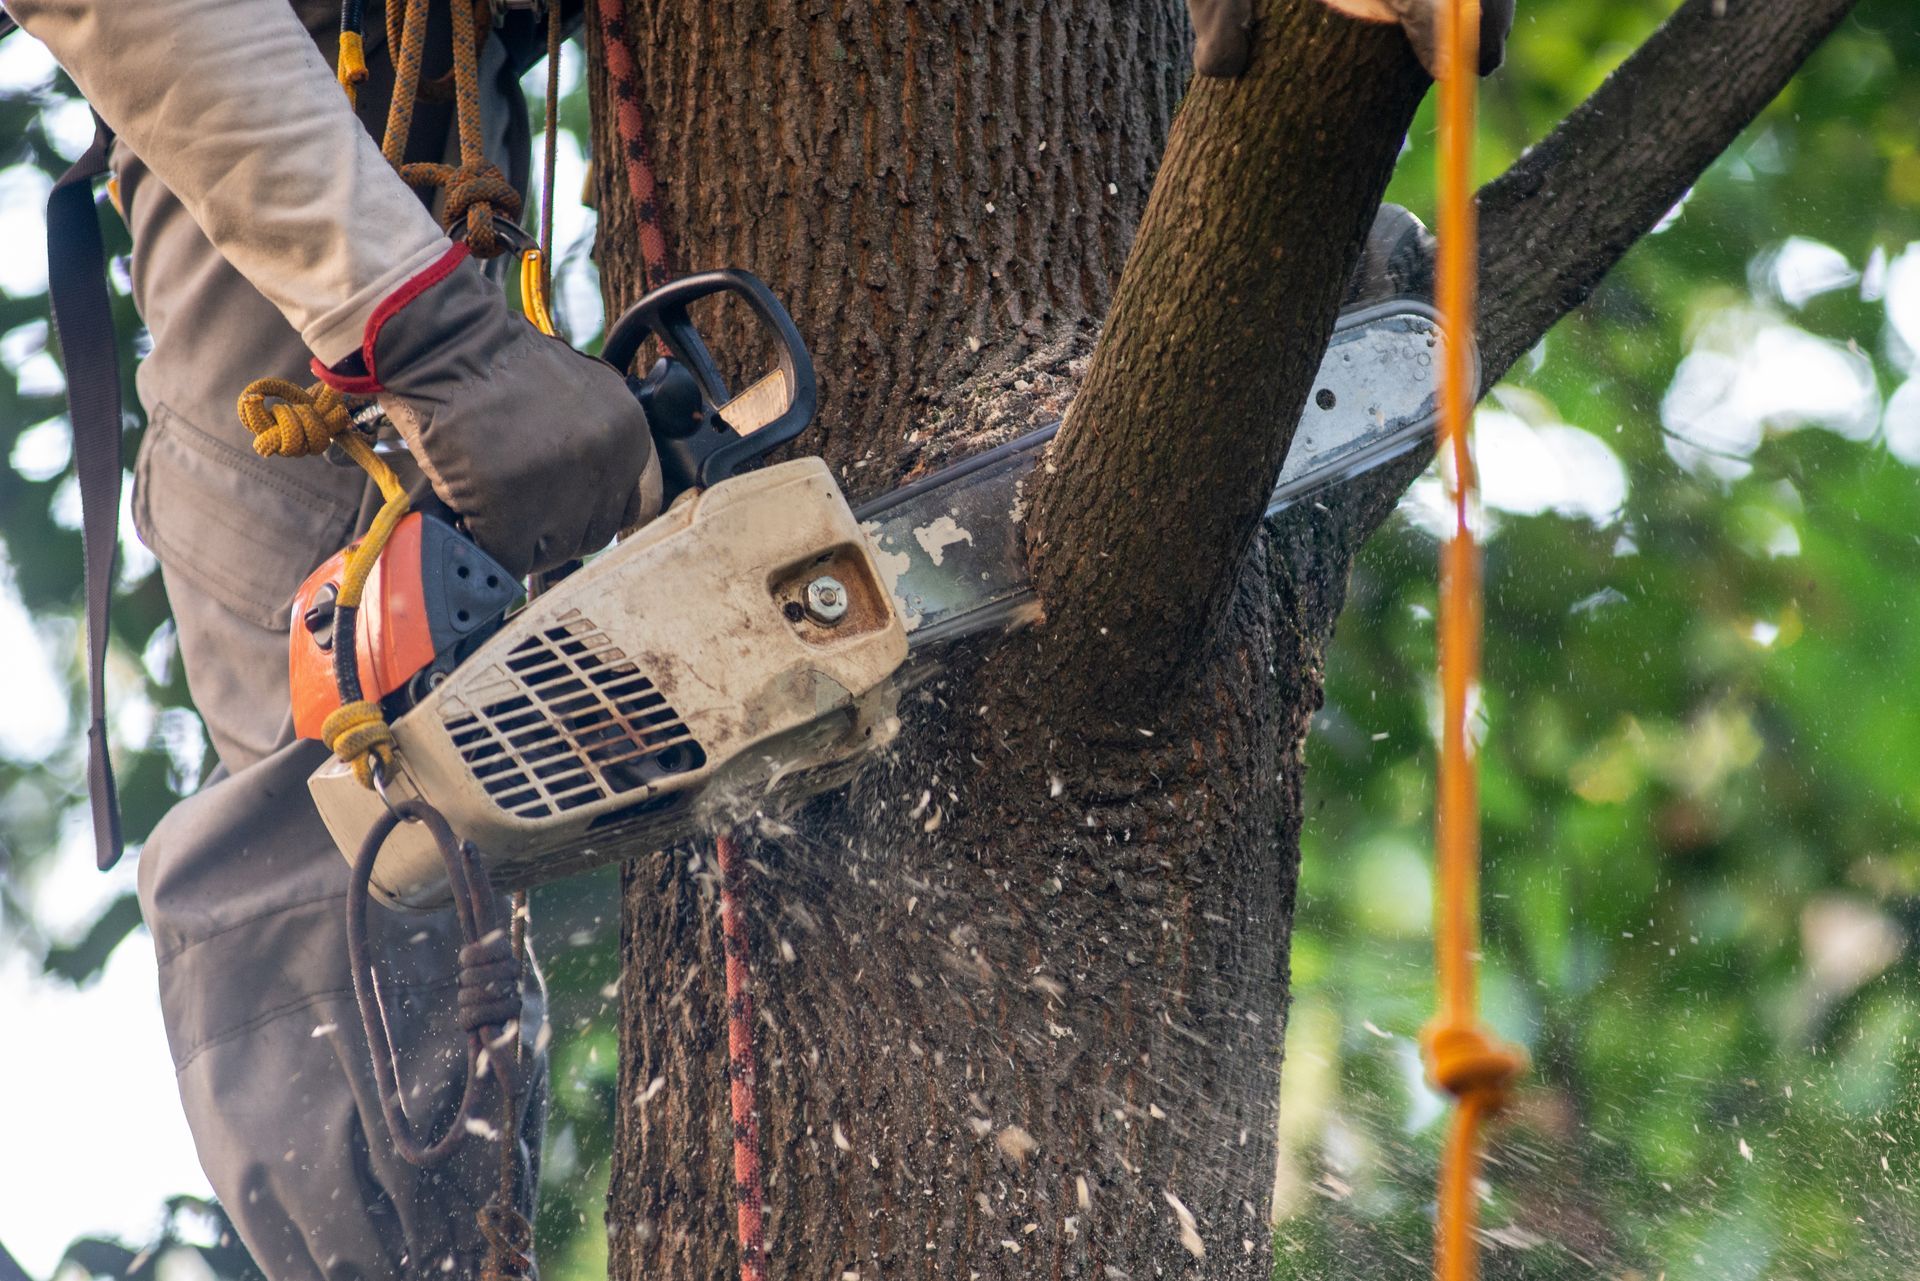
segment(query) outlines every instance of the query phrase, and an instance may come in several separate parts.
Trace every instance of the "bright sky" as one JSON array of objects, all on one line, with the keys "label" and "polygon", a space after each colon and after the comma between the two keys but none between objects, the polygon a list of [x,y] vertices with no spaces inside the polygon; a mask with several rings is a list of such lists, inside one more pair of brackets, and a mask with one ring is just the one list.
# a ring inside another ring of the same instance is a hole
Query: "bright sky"
[{"label": "bright sky", "polygon": [[[48,1276],[67,1241],[89,1231],[147,1240],[166,1195],[207,1192],[179,1108],[159,1017],[150,941],[140,932],[116,952],[101,979],[82,991],[41,978],[29,957],[0,939],[0,1008],[14,1037],[0,1061],[0,1097],[14,1101],[0,1128],[0,1238],[34,1276]],[[1776,300],[1726,309],[1701,325],[1660,414],[1675,461],[1706,477],[1737,475],[1766,430],[1813,423],[1861,440],[1880,430],[1894,455],[1920,466],[1920,378],[1908,381],[1882,407],[1870,368],[1857,353],[1797,328],[1789,313],[1820,293],[1848,287],[1885,302],[1896,358],[1920,369],[1920,245],[1857,265],[1827,245],[1795,236],[1759,265],[1756,289]],[[1604,526],[1613,523],[1627,498],[1627,475],[1604,437],[1612,432],[1650,430],[1652,423],[1566,425],[1535,395],[1505,391],[1477,416],[1486,504],[1495,514],[1555,512]],[[0,668],[9,671],[10,714],[0,735],[0,755],[36,760],[67,748],[66,692],[0,562]],[[84,814],[76,814],[43,881],[28,892],[51,934],[76,932],[133,879],[131,860],[107,879],[93,873]],[[43,176],[23,166],[0,170],[1,292],[35,295],[44,287]],[[583,246],[593,218],[577,201],[586,168],[575,144],[561,138],[556,243]],[[22,434],[8,463],[27,475],[59,475],[69,450],[65,421],[55,418]],[[0,359],[21,378],[58,388],[60,372],[43,351],[44,325],[0,334]],[[591,336],[601,325],[597,283],[583,257],[561,273],[561,305],[575,337]],[[48,83],[53,65],[38,45],[22,35],[0,43],[0,94]],[[1435,528],[1443,521],[1437,482],[1429,476],[1408,496],[1407,514]],[[85,113],[72,107],[54,121],[61,143],[77,155],[89,137]],[[150,709],[132,702],[115,726],[124,737],[144,738],[155,726]],[[126,574],[143,575],[152,561],[129,539]],[[580,78],[579,51],[570,46],[564,75],[569,86]]]}]

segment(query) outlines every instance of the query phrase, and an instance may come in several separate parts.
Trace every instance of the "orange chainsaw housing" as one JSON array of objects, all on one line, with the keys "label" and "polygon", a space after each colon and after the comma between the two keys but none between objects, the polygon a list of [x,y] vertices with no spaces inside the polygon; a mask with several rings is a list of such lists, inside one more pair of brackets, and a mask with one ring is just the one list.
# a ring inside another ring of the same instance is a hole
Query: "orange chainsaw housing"
[{"label": "orange chainsaw housing", "polygon": [[[469,644],[483,638],[519,590],[518,583],[474,544],[442,522],[413,511],[400,520],[368,578],[356,620],[356,655],[362,697],[379,703],[386,700],[435,663],[448,670]],[[341,703],[334,670],[333,627],[347,550],[341,550],[312,572],[294,596],[290,630],[290,689],[295,731],[300,738],[320,739],[322,723]]]}]

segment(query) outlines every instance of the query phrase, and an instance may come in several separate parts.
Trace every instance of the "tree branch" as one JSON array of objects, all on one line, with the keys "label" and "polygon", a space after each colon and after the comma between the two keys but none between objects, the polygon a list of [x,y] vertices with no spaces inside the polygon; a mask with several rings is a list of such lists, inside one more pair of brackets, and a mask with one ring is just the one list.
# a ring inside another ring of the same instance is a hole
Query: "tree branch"
[{"label": "tree branch", "polygon": [[[1688,0],[1586,100],[1508,170],[1479,191],[1481,305],[1477,331],[1485,388],[1489,388],[1560,319],[1583,303],[1629,248],[1658,224],[1689,188],[1776,96],[1858,0],[1728,0],[1718,15],[1715,0]],[[1343,519],[1328,525],[1335,538],[1323,550],[1349,560],[1431,459],[1429,446],[1357,480],[1342,493]]]},{"label": "tree branch", "polygon": [[[1086,380],[1035,486],[1027,529],[1035,581],[1050,624],[1038,672],[1057,708],[1131,716],[1174,680],[1228,600],[1332,326],[1339,292],[1426,81],[1396,30],[1348,22],[1314,0],[1270,0],[1261,13],[1252,67],[1240,81],[1196,80],[1179,118]],[[1480,195],[1483,287],[1478,340],[1489,385],[1592,289],[1765,107],[1856,0],[1687,0],[1597,91]],[[1338,542],[1349,555],[1425,462],[1418,454],[1357,484],[1347,498],[1367,513]]]},{"label": "tree branch", "polygon": [[1027,535],[1035,582],[1049,622],[1033,660],[1052,709],[1082,722],[1138,715],[1173,687],[1226,606],[1329,337],[1346,277],[1380,199],[1407,126],[1428,82],[1398,28],[1349,20],[1316,0],[1265,0],[1259,11],[1250,70],[1238,80],[1198,79],[1183,103],[1087,375],[1031,493]]},{"label": "tree branch", "polygon": [[1480,192],[1482,311],[1478,332],[1486,384],[1491,385],[1559,319],[1582,303],[1633,243],[1648,233],[1785,85],[1805,60],[1855,5],[1856,0],[1689,0],[1549,135]]}]

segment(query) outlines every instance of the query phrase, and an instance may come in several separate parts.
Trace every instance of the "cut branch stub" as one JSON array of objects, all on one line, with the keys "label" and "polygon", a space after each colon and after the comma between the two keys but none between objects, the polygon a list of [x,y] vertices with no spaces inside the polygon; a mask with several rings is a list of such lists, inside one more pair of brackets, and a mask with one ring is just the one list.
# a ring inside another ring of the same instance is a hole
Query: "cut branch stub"
[{"label": "cut branch stub", "polygon": [[1316,0],[1269,0],[1260,8],[1251,63],[1243,79],[1195,81],[1182,108],[1084,384],[1034,485],[1027,534],[1035,579],[1049,622],[1037,658],[1062,711],[1139,716],[1176,680],[1224,610],[1329,337],[1345,279],[1383,192],[1408,124],[1428,83],[1400,30],[1344,18]]}]

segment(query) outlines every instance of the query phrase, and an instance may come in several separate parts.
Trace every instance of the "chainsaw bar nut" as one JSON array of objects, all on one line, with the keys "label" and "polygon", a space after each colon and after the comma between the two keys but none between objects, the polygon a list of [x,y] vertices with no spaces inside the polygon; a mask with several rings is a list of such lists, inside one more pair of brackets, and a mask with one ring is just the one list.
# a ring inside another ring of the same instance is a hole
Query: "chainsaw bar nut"
[{"label": "chainsaw bar nut", "polygon": [[848,607],[848,593],[844,585],[834,577],[823,575],[812,580],[807,586],[805,596],[805,607],[807,615],[818,623],[831,626],[839,622],[846,614]]}]

